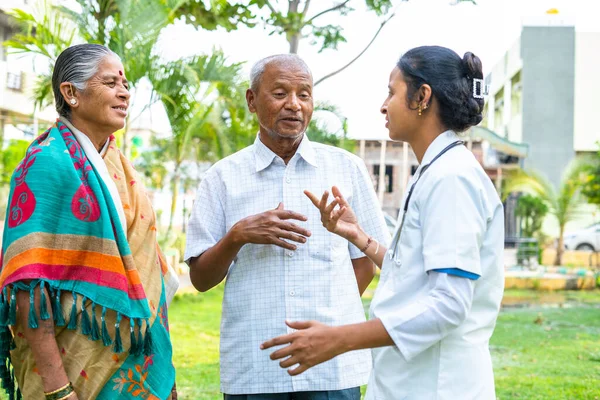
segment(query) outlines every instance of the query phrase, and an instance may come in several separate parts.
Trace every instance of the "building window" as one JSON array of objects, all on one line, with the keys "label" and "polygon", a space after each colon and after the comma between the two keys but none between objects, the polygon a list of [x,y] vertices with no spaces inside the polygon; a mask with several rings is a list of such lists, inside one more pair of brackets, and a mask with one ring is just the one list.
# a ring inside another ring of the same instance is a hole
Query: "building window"
[{"label": "building window", "polygon": [[6,85],[8,89],[10,89],[20,91],[22,90],[22,74],[20,73],[16,73],[8,72],[7,75],[7,81]]},{"label": "building window", "polygon": [[[385,191],[387,193],[393,193],[393,165],[385,165],[385,179],[384,181],[386,186]],[[373,173],[375,177],[375,181],[376,191],[378,191],[380,166],[376,163],[373,167]]]},{"label": "building window", "polygon": [[513,117],[522,114],[522,92],[521,71],[515,74],[511,80],[511,114]]}]

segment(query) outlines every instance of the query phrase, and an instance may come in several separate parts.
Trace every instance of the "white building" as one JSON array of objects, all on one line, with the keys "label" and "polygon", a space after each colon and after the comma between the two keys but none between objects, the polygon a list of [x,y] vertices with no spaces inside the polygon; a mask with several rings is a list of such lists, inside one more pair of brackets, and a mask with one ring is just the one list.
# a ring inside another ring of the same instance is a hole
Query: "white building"
[{"label": "white building", "polygon": [[534,169],[546,175],[555,185],[559,184],[565,166],[578,154],[596,152],[599,148],[597,144],[600,139],[600,126],[596,120],[600,102],[596,94],[600,91],[600,32],[577,31],[573,21],[558,14],[548,14],[544,16],[524,19],[521,36],[492,69],[486,80],[490,87],[485,124],[490,129],[514,142],[529,144],[530,152],[524,164],[525,169]]},{"label": "white building", "polygon": [[3,42],[11,38],[16,32],[12,18],[7,12],[15,7],[29,12],[32,0],[1,0],[0,5],[0,146],[5,140],[16,139],[24,139],[31,140],[39,133],[38,129],[45,129],[48,124],[55,120],[56,114],[52,107],[42,110],[35,110],[31,92],[36,80],[36,75],[32,72],[31,61],[27,67],[27,62],[17,55],[8,54],[7,49],[2,46]]}]

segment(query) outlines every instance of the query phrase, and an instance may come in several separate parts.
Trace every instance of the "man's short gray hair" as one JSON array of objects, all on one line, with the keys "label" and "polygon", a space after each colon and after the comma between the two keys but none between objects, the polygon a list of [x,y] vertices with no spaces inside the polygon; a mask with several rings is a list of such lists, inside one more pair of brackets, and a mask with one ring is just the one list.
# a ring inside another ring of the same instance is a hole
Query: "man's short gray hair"
[{"label": "man's short gray hair", "polygon": [[58,57],[55,64],[52,77],[52,87],[55,100],[55,107],[59,115],[71,119],[71,108],[64,98],[60,90],[60,85],[65,82],[71,83],[78,91],[82,91],[86,89],[88,81],[98,72],[99,66],[104,59],[108,56],[115,56],[119,59],[118,55],[106,47],[98,44],[82,44],[72,46],[64,50]]},{"label": "man's short gray hair", "polygon": [[259,87],[262,76],[263,75],[267,65],[274,63],[287,67],[299,67],[305,70],[309,74],[312,80],[312,73],[304,60],[295,54],[279,54],[264,58],[255,63],[252,68],[250,74],[251,89],[253,92],[257,92]]}]

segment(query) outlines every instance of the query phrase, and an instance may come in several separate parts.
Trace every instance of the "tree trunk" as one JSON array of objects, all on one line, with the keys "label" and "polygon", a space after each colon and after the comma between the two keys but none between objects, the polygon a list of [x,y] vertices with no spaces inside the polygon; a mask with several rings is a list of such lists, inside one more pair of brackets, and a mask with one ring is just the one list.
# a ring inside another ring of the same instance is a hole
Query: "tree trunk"
[{"label": "tree trunk", "polygon": [[291,35],[288,36],[288,41],[290,45],[289,52],[291,54],[297,54],[300,40],[300,35],[298,32],[297,34]]},{"label": "tree trunk", "polygon": [[562,263],[562,259],[564,251],[564,228],[565,228],[564,224],[561,224],[560,229],[557,245],[556,257],[554,261],[554,265],[559,267]]},{"label": "tree trunk", "polygon": [[[289,53],[293,54],[297,54],[300,40],[301,36],[301,32],[302,28],[299,27],[297,32],[292,31],[292,32],[287,34],[287,39],[290,45]],[[297,13],[298,12],[300,0],[289,0],[288,16],[293,13]],[[295,27],[291,28],[294,29]]]}]

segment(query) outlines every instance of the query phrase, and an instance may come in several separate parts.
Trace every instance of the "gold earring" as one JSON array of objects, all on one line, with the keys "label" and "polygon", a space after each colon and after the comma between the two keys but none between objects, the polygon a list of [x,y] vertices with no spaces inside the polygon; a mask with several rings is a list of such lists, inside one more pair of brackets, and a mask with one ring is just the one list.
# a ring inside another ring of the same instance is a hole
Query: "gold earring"
[{"label": "gold earring", "polygon": [[420,103],[418,106],[418,115],[421,116],[422,114],[422,107]]}]

